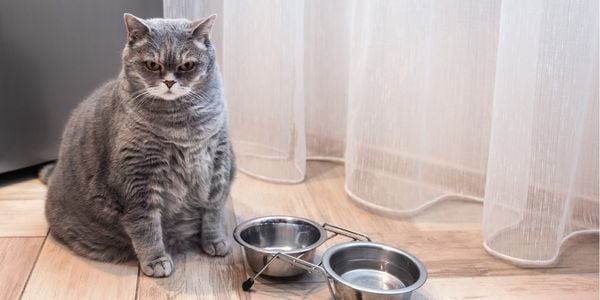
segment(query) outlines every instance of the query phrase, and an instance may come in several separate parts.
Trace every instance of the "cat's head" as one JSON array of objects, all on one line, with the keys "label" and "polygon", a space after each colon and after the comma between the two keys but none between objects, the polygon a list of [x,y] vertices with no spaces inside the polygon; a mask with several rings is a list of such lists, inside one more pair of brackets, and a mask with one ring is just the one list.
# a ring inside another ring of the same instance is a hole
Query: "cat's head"
[{"label": "cat's head", "polygon": [[216,15],[212,15],[204,19],[196,21],[190,21],[182,19],[141,19],[126,13],[124,17],[128,35],[127,43],[123,52],[123,64],[125,79],[128,81],[134,95],[149,95],[166,100],[173,100],[192,93],[195,86],[203,84],[207,77],[214,67],[215,61],[215,52],[210,40],[210,34]]}]

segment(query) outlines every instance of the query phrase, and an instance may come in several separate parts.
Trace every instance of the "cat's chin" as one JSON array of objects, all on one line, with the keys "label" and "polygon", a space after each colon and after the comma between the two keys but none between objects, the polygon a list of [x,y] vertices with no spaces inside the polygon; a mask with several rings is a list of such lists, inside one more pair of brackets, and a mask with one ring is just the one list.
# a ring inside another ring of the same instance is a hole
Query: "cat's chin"
[{"label": "cat's chin", "polygon": [[171,101],[175,100],[184,96],[185,95],[176,94],[172,92],[168,92],[157,95],[152,95],[163,100]]}]

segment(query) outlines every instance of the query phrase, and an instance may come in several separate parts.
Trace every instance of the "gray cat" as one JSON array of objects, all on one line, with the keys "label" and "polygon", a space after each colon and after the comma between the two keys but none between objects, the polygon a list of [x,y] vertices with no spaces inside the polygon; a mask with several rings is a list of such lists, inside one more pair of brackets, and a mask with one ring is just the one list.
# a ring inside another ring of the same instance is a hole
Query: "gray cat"
[{"label": "gray cat", "polygon": [[52,235],[78,254],[96,260],[118,262],[137,258],[144,273],[149,276],[159,277],[170,276],[174,267],[171,256],[195,248],[201,248],[209,255],[225,256],[231,248],[226,237],[223,212],[235,171],[234,159],[228,132],[227,115],[220,75],[209,35],[216,15],[194,22],[181,19],[141,19],[129,14],[124,15],[129,38],[122,54],[123,68],[117,79],[104,84],[74,110],[65,129],[57,163],[45,167],[40,173],[40,178],[48,184],[46,214]]}]

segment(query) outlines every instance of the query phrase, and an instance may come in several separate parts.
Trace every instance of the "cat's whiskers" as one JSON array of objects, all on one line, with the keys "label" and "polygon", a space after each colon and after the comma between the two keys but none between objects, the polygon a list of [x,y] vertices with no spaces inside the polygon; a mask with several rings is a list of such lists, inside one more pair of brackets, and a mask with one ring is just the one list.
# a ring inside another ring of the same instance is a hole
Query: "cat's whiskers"
[{"label": "cat's whiskers", "polygon": [[146,90],[142,90],[141,92],[135,93],[131,96],[133,96],[132,99],[133,100],[135,100],[143,96],[148,94],[149,92]]},{"label": "cat's whiskers", "polygon": [[194,96],[201,99],[202,100],[208,99],[207,98],[205,94],[201,92],[197,92],[193,90],[190,90],[189,93],[189,95]]},{"label": "cat's whiskers", "polygon": [[146,90],[143,90],[143,91],[139,93],[134,95],[131,100],[133,102],[139,104],[145,104],[145,103],[148,98],[144,96],[150,95],[148,94],[150,93]]}]

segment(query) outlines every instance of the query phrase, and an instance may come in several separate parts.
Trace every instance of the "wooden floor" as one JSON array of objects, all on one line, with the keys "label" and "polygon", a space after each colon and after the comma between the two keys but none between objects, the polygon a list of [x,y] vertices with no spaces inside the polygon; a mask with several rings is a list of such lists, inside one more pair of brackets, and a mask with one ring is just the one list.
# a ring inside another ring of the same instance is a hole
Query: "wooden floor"
[{"label": "wooden floor", "polygon": [[[234,186],[228,212],[230,231],[238,222],[258,216],[278,214],[295,215],[342,226],[366,233],[375,240],[407,250],[421,259],[429,269],[429,280],[412,299],[598,299],[599,281],[598,236],[582,236],[564,246],[560,263],[557,267],[546,269],[521,269],[491,257],[483,250],[480,226],[482,204],[453,202],[439,204],[414,219],[391,219],[367,212],[348,200],[343,189],[343,165],[310,161],[306,183],[295,185],[281,185],[264,182],[240,174]],[[175,273],[167,279],[155,279],[142,276],[135,262],[120,265],[95,262],[74,255],[48,236],[43,212],[45,188],[29,171],[0,176],[0,299],[288,299],[328,299],[328,289],[319,277],[307,275],[292,282],[259,280],[250,293],[241,291],[241,283],[251,274],[244,261],[241,249],[236,245],[232,254],[225,258],[211,258],[199,253],[191,253],[177,261]]]}]

